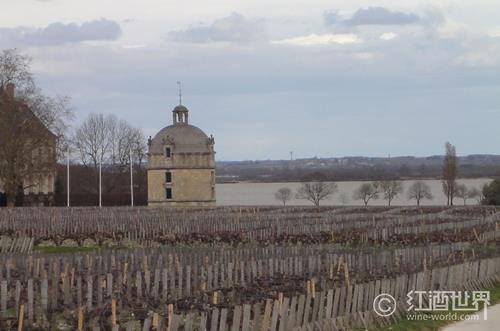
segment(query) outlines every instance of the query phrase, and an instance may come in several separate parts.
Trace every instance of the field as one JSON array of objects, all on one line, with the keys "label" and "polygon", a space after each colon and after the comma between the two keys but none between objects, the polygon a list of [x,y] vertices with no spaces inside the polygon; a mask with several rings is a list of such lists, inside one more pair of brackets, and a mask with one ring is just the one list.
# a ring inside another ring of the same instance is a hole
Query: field
[{"label": "field", "polygon": [[[500,209],[491,207],[361,208],[251,207],[210,209],[76,208],[28,208],[0,209],[0,330],[190,330],[233,331],[344,330],[381,328],[393,323],[404,316],[406,294],[412,290],[477,290],[499,286],[500,277]],[[389,293],[396,299],[398,308],[391,317],[381,318],[372,309],[373,299],[380,293]]]}]

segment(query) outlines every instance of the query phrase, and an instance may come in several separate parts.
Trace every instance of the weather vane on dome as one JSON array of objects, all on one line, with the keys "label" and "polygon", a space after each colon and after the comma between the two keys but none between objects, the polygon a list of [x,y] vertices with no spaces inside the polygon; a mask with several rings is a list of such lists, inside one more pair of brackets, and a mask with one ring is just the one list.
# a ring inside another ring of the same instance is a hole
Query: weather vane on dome
[{"label": "weather vane on dome", "polygon": [[177,81],[178,86],[179,90],[179,105],[182,105],[182,91],[181,82],[179,81]]}]

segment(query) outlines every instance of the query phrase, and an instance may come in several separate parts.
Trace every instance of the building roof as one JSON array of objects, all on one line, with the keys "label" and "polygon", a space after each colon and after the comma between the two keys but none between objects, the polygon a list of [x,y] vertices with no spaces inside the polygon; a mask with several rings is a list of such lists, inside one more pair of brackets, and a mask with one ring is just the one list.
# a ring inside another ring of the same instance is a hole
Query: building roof
[{"label": "building roof", "polygon": [[188,112],[188,110],[185,106],[181,105],[176,106],[173,110],[173,112]]},{"label": "building roof", "polygon": [[169,145],[173,146],[173,153],[205,153],[211,151],[210,147],[213,143],[213,138],[209,138],[200,128],[186,123],[176,123],[176,124],[165,127],[156,134],[152,140],[149,151],[153,154],[164,154],[164,146]]},{"label": "building roof", "polygon": [[23,127],[33,130],[42,130],[51,139],[57,139],[57,137],[30,108],[26,103],[18,100],[15,96],[15,88],[14,84],[8,84],[7,87],[3,88],[0,85],[0,111],[4,111],[3,104],[12,102],[13,100],[15,107],[15,111],[21,112],[25,119],[29,121],[29,125]]},{"label": "building roof", "polygon": [[173,124],[163,128],[156,134],[149,144],[149,152],[152,154],[163,154],[165,146],[172,146],[173,148],[172,153],[208,153],[213,152],[212,145],[215,143],[213,137],[208,137],[202,130],[195,126],[189,124],[188,119],[188,109],[184,106],[180,104],[173,109]]}]

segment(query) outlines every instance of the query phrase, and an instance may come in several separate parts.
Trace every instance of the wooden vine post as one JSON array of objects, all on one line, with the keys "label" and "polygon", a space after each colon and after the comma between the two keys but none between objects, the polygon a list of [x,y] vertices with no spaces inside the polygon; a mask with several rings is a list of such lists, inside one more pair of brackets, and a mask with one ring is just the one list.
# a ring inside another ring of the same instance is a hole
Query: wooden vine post
[{"label": "wooden vine post", "polygon": [[78,331],[83,331],[84,322],[83,307],[80,306],[78,309]]},{"label": "wooden vine post", "polygon": [[112,325],[113,327],[117,325],[116,318],[116,299],[114,298],[112,298],[111,304],[112,314],[111,319]]},{"label": "wooden vine post", "polygon": [[18,325],[18,331],[22,331],[23,330],[24,312],[24,304],[21,304],[19,307]]}]

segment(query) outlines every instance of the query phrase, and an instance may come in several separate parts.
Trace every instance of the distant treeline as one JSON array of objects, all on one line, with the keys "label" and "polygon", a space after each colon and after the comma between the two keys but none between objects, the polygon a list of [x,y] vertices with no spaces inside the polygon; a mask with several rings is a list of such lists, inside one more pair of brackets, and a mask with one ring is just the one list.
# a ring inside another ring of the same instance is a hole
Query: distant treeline
[{"label": "distant treeline", "polygon": [[[267,182],[304,181],[312,179],[330,181],[386,180],[396,180],[426,178],[440,178],[442,174],[442,156],[433,156],[425,158],[404,157],[394,158],[370,158],[360,157],[329,159],[305,159],[289,161],[258,161],[220,162],[217,165],[218,182],[248,181]],[[500,177],[500,156],[490,155],[475,155],[458,158],[458,173],[461,178]]]}]

